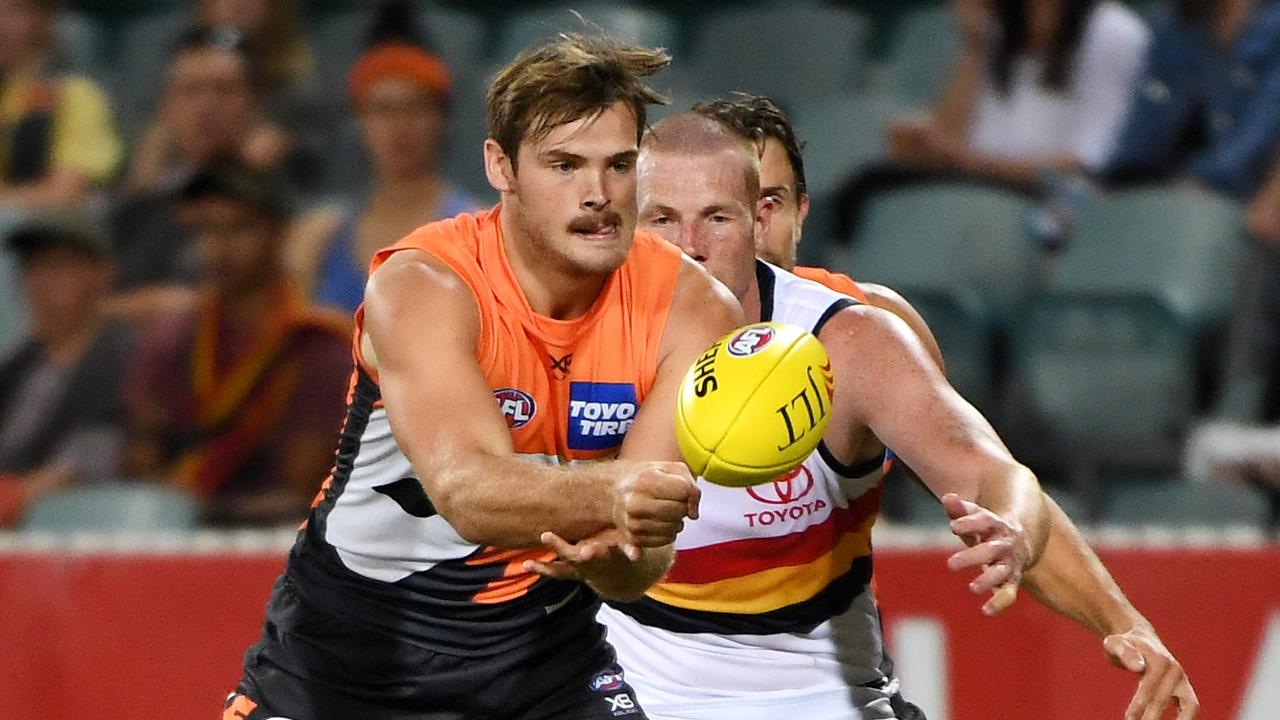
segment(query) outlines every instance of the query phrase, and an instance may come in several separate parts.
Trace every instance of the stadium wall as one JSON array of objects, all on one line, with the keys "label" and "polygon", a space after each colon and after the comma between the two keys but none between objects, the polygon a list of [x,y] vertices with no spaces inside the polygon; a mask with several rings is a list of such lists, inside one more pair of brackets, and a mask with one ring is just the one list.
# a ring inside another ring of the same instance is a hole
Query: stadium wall
[{"label": "stadium wall", "polygon": [[[180,720],[214,720],[236,680],[244,649],[256,638],[271,585],[282,568],[290,537],[278,534],[205,534],[143,538],[0,536],[0,704],[6,716],[64,720],[92,717]],[[956,546],[937,536],[887,532],[878,534],[876,557],[877,590],[907,696],[926,707],[932,720],[1121,718],[1135,684],[1130,675],[1105,663],[1098,639],[1025,597],[1001,619],[983,619],[963,577],[946,571],[944,561]],[[1202,720],[1275,720],[1280,717],[1280,546],[1244,537],[1180,532],[1101,537],[1100,554],[1139,608],[1147,614],[1192,675],[1203,703]]]}]

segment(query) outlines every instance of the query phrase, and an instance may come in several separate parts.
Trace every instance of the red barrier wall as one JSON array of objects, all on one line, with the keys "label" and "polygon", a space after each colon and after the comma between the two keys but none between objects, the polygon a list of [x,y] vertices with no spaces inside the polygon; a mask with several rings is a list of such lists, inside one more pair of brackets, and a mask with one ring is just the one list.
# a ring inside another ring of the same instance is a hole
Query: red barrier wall
[{"label": "red barrier wall", "polygon": [[[8,553],[0,553],[0,703],[6,717],[57,720],[106,717],[145,720],[213,720],[236,680],[243,650],[256,638],[270,586],[283,565],[283,553],[204,555]],[[1106,664],[1097,639],[1025,598],[1005,616],[992,620],[981,617],[978,600],[966,592],[966,579],[944,569],[945,549],[877,551],[877,580],[887,628],[903,616],[927,616],[945,628],[951,720],[1121,718],[1135,683],[1131,676]],[[1268,614],[1280,611],[1280,546],[1232,550],[1113,550],[1100,553],[1135,603],[1146,612],[1191,673],[1204,705],[1203,720],[1235,720],[1255,666]]]}]

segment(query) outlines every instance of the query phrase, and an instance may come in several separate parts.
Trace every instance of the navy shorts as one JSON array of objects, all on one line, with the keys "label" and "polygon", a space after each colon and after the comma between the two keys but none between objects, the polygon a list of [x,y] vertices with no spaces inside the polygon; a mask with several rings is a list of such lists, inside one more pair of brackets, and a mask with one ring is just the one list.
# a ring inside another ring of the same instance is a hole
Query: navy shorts
[{"label": "navy shorts", "polygon": [[642,720],[646,717],[601,631],[577,634],[548,643],[531,642],[497,655],[474,657],[450,655],[363,631],[323,616],[294,593],[276,590],[262,639],[247,652],[243,677],[226,703],[222,720],[613,720]]}]

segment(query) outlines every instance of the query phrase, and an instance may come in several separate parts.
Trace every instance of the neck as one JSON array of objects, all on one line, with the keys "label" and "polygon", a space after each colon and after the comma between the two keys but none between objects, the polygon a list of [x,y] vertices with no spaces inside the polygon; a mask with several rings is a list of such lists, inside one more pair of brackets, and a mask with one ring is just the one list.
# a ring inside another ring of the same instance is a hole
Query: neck
[{"label": "neck", "polygon": [[535,246],[514,216],[512,204],[504,203],[500,209],[499,220],[507,260],[531,308],[535,313],[558,320],[573,320],[586,314],[594,304],[610,274],[588,275],[574,273],[553,265],[531,251]]}]

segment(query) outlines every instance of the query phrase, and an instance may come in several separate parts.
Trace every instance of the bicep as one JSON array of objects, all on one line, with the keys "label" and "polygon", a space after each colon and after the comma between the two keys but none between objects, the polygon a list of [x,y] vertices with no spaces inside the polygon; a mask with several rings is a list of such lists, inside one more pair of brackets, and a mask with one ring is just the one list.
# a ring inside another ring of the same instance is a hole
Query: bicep
[{"label": "bicep", "polygon": [[711,343],[745,322],[740,306],[727,289],[698,268],[686,264],[682,269],[662,340],[662,353],[653,384],[621,448],[620,457],[625,459],[680,461],[681,457],[675,434],[675,409],[680,385],[687,370]]},{"label": "bicep", "polygon": [[837,361],[836,387],[837,407],[853,408],[849,415],[853,427],[865,426],[911,468],[937,496],[953,491],[964,497],[974,497],[981,479],[998,467],[1010,466],[1015,462],[987,420],[952,388],[915,335],[903,321],[882,310],[864,309],[859,317],[850,317],[824,333],[824,342],[831,342]]},{"label": "bicep", "polygon": [[372,276],[365,302],[365,339],[376,355],[378,379],[382,398],[396,441],[428,488],[446,474],[448,460],[469,454],[511,455],[511,437],[475,356],[479,319],[470,291],[454,273],[430,260],[393,257]]}]

